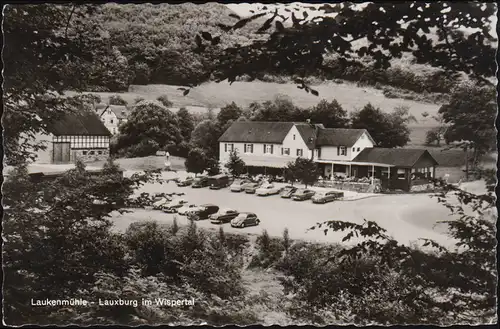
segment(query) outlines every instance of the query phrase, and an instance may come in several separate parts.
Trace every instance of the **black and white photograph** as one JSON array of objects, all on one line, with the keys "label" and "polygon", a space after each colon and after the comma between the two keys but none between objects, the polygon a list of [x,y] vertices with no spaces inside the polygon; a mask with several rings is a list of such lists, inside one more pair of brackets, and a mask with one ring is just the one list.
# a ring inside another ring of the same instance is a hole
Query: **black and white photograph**
[{"label": "black and white photograph", "polygon": [[65,325],[290,326],[497,325],[497,120],[497,2],[414,1],[237,3],[221,2],[61,2],[12,2],[2,7],[3,112],[2,255],[2,323],[7,326],[38,325]]}]

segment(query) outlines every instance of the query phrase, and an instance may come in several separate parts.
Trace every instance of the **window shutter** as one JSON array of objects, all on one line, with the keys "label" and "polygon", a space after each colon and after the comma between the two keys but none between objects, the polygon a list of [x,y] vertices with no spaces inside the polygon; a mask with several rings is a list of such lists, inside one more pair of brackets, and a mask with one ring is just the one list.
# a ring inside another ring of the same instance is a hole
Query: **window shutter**
[{"label": "window shutter", "polygon": [[273,154],[273,146],[275,145],[271,145],[271,151],[270,149],[271,152],[269,153]]},{"label": "window shutter", "polygon": [[281,155],[284,155],[284,148],[281,148]]},{"label": "window shutter", "polygon": [[340,146],[337,146],[337,155],[340,155]]},{"label": "window shutter", "polygon": [[225,143],[225,152],[227,152],[227,143]]},{"label": "window shutter", "polygon": [[264,144],[263,147],[263,153],[266,153],[266,144]]}]

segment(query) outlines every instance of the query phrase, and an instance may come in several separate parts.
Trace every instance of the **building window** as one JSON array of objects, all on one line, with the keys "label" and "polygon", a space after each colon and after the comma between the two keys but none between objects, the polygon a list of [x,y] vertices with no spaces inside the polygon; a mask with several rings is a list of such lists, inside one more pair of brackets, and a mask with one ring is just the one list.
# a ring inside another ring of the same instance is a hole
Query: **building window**
[{"label": "building window", "polygon": [[83,155],[87,155],[88,151],[83,151],[82,153]]},{"label": "building window", "polygon": [[290,155],[290,148],[282,148],[282,155]]},{"label": "building window", "polygon": [[293,134],[293,140],[296,140],[296,136],[297,135]]},{"label": "building window", "polygon": [[230,152],[234,151],[234,144],[230,143],[226,143],[225,146],[225,152]]},{"label": "building window", "polygon": [[269,144],[264,144],[264,153],[273,154],[273,145]]},{"label": "building window", "polygon": [[355,152],[356,148],[355,149],[353,146],[352,151]]},{"label": "building window", "polygon": [[357,150],[358,153],[360,151],[360,147],[358,147]]},{"label": "building window", "polygon": [[113,119],[110,119],[110,123],[113,124]]},{"label": "building window", "polygon": [[397,169],[397,175],[398,179],[405,179],[405,171],[406,173],[405,169]]},{"label": "building window", "polygon": [[298,157],[302,157],[303,155],[303,149],[298,149],[296,150],[296,154]]},{"label": "building window", "polygon": [[244,152],[247,153],[253,153],[253,144],[244,144]]},{"label": "building window", "polygon": [[346,147],[344,146],[340,146],[340,155],[341,155],[345,156],[347,152],[346,151]]},{"label": "building window", "polygon": [[98,151],[98,155],[102,155],[104,153],[102,151]]},{"label": "building window", "polygon": [[89,151],[89,155],[93,155],[96,153],[93,151]]}]

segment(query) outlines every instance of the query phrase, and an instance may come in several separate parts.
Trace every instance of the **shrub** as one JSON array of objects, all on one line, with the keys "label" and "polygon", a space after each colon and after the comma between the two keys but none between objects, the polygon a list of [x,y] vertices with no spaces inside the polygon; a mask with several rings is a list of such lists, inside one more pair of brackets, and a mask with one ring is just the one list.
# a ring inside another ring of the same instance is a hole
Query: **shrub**
[{"label": "shrub", "polygon": [[168,108],[172,107],[173,105],[173,103],[169,100],[167,95],[162,95],[158,97],[157,96],[157,101],[158,101],[164,106]]},{"label": "shrub", "polygon": [[249,265],[250,268],[255,267],[268,268],[277,264],[278,261],[282,256],[284,249],[283,243],[281,239],[275,238],[271,238],[265,229],[262,234],[257,238],[256,243],[256,248],[258,252],[252,259]]},{"label": "shrub", "polygon": [[128,105],[128,102],[125,100],[119,95],[113,95],[109,97],[109,101],[108,101],[110,105],[121,105],[125,106]]}]

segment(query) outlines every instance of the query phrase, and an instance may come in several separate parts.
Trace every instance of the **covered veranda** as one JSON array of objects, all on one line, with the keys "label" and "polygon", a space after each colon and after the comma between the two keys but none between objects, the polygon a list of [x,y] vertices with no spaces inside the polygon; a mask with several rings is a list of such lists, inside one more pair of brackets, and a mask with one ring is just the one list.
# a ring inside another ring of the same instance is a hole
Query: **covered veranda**
[{"label": "covered veranda", "polygon": [[395,165],[379,163],[369,162],[336,161],[332,160],[316,160],[322,170],[321,171],[322,175],[325,179],[333,181],[337,178],[349,179],[350,178],[369,178],[372,185],[375,178],[382,179],[391,177],[396,171]]}]

